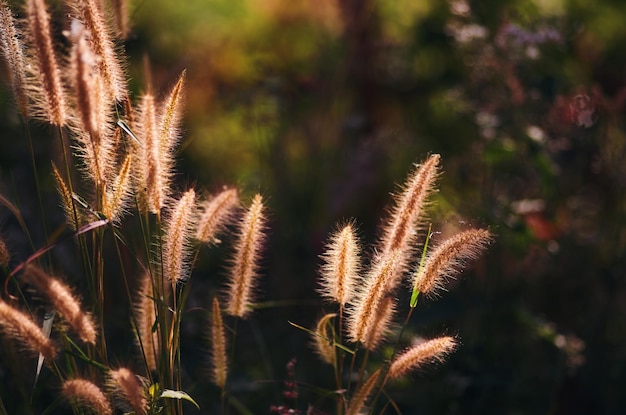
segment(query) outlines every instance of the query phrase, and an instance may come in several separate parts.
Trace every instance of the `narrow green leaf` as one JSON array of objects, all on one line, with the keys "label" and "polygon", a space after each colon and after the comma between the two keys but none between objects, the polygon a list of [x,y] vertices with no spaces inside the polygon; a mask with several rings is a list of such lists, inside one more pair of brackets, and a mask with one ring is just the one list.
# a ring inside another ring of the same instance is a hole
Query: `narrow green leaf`
[{"label": "narrow green leaf", "polygon": [[432,227],[432,224],[430,224],[424,245],[418,269],[413,277],[414,283],[411,297],[410,302],[410,307],[412,308],[416,307],[418,299],[419,294],[419,290],[417,288],[417,283],[418,277],[421,273],[423,269],[424,263],[426,258],[426,254],[430,239],[432,235],[431,231]]},{"label": "narrow green leaf", "polygon": [[[290,321],[288,321],[289,324],[310,334],[314,336],[322,338],[325,340],[331,340],[321,335],[320,335],[314,331]],[[338,348],[350,354],[355,354],[355,351],[350,349],[347,347],[341,344],[337,343],[333,341],[333,345]]]},{"label": "narrow green leaf", "polygon": [[199,410],[200,408],[199,406],[186,392],[182,391],[177,391],[166,389],[161,392],[160,398],[180,399],[178,400],[183,399],[188,401],[195,405]]}]

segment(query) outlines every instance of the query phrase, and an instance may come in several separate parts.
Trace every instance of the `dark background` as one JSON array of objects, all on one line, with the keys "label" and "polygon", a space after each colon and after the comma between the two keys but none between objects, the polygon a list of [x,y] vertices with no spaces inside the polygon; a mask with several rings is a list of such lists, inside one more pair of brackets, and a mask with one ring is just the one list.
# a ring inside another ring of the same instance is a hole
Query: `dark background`
[{"label": "dark background", "polygon": [[[444,363],[389,386],[389,393],[405,414],[620,414],[626,407],[626,319],[625,230],[626,140],[623,115],[626,96],[626,5],[623,1],[551,0],[476,1],[350,0],[293,1],[151,0],[131,2],[132,33],[124,46],[129,59],[130,86],[136,96],[145,89],[143,56],[149,56],[154,86],[165,93],[187,69],[187,94],[176,186],[217,191],[224,185],[238,186],[246,203],[256,191],[265,195],[269,214],[268,238],[262,263],[261,309],[239,326],[231,392],[254,413],[268,413],[270,405],[288,404],[304,410],[319,399],[317,387],[332,388],[332,369],[323,366],[307,345],[308,334],[289,325],[288,320],[311,328],[324,307],[314,289],[327,234],[353,218],[368,256],[391,198],[414,165],[431,153],[442,154],[442,172],[429,214],[435,231],[445,234],[472,226],[488,227],[496,242],[438,298],[420,301],[406,335],[457,335],[461,347]],[[204,249],[191,281],[195,285],[183,329],[183,364],[189,392],[209,414],[219,402],[219,393],[206,380],[206,312],[211,294],[223,284],[229,239],[220,248]],[[32,186],[28,148],[7,88],[0,90],[0,157],[2,193],[19,203],[38,247],[45,243]],[[126,331],[127,305],[111,304],[110,349],[122,364],[132,361],[132,340]],[[53,185],[46,162],[56,150],[55,140],[41,140],[36,150],[45,203],[50,203],[50,223],[62,222],[62,212],[55,209]],[[290,359],[296,358],[296,378],[302,383],[299,402],[287,401],[280,395]],[[4,239],[21,240],[9,214],[1,212]],[[28,255],[29,248],[16,243],[15,254]],[[40,136],[53,135],[46,127],[33,126]],[[13,375],[2,373],[4,386]],[[4,403],[11,399],[0,389]]]}]

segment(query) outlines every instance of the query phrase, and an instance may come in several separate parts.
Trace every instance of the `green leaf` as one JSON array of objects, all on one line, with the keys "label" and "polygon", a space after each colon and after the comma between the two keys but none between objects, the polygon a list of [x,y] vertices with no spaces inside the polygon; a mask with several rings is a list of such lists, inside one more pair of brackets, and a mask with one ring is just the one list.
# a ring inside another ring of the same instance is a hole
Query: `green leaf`
[{"label": "green leaf", "polygon": [[416,307],[418,299],[419,294],[419,290],[417,288],[417,278],[422,272],[426,256],[427,249],[429,244],[430,238],[432,234],[431,232],[432,224],[430,224],[424,245],[422,254],[420,262],[418,269],[414,275],[414,283],[411,297],[410,302],[410,307],[412,308]]},{"label": "green leaf", "polygon": [[165,389],[161,393],[160,398],[180,399],[178,400],[183,399],[188,401],[195,405],[199,410],[200,408],[199,406],[186,392],[182,391],[177,391]]}]

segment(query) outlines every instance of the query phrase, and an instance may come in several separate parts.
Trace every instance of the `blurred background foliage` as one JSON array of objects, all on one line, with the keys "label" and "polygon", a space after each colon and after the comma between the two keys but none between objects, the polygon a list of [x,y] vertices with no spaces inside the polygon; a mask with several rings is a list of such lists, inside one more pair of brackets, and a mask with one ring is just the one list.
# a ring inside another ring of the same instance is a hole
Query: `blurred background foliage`
[{"label": "blurred background foliage", "polygon": [[[287,363],[296,357],[296,377],[303,383],[300,410],[321,398],[311,386],[333,387],[331,370],[320,365],[307,346],[307,334],[287,324],[289,320],[308,327],[322,314],[315,281],[326,237],[338,224],[355,218],[365,247],[375,242],[384,210],[413,165],[432,152],[442,153],[443,173],[430,212],[438,238],[471,224],[490,228],[498,239],[485,256],[454,282],[443,298],[420,302],[409,331],[429,338],[442,332],[459,335],[462,345],[446,364],[413,377],[411,383],[390,385],[391,394],[405,414],[497,413],[502,414],[619,414],[626,408],[626,230],[625,226],[626,144],[624,114],[626,98],[626,3],[620,0],[513,0],[509,1],[427,0],[136,0],[131,2],[133,32],[125,46],[133,91],[145,90],[143,55],[149,57],[154,87],[166,91],[184,68],[188,77],[183,144],[179,156],[179,187],[191,184],[214,191],[225,185],[237,185],[247,195],[259,191],[267,197],[271,213],[262,287],[263,308],[240,329],[232,392],[257,413],[267,413],[271,405],[288,404],[280,394]],[[223,279],[222,247],[204,254],[192,283],[198,283],[196,307],[208,308],[208,296]],[[204,322],[202,313],[192,313],[186,333],[198,342],[184,342],[188,371],[195,372],[202,363]],[[6,174],[22,148],[10,139],[1,140],[4,185],[17,179]],[[3,99],[3,136],[18,130],[9,101]],[[193,396],[218,396],[209,384],[195,384],[187,391]]]}]

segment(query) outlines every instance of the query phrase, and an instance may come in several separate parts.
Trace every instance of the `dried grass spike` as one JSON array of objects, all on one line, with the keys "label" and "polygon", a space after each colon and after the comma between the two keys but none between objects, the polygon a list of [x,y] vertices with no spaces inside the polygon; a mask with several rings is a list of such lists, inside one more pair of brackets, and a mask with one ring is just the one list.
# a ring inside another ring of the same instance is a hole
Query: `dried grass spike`
[{"label": "dried grass spike", "polygon": [[131,156],[127,156],[121,166],[119,173],[110,187],[106,189],[105,198],[103,205],[105,216],[115,223],[119,222],[125,211],[131,195],[131,188],[130,184],[131,174]]},{"label": "dried grass spike", "polygon": [[73,379],[65,381],[63,384],[62,391],[63,396],[69,401],[79,405],[89,407],[99,415],[112,415],[113,413],[112,409],[104,393],[93,383],[84,379]]},{"label": "dried grass spike", "polygon": [[126,368],[118,368],[120,369],[110,371],[109,376],[111,379],[114,390],[119,391],[122,396],[130,405],[135,415],[143,415],[147,414],[148,404],[145,388],[144,387],[135,374]]},{"label": "dried grass spike", "polygon": [[361,411],[364,409],[366,402],[372,391],[376,385],[380,374],[380,369],[372,374],[359,388],[354,394],[346,411],[346,415],[357,415],[362,413]]},{"label": "dried grass spike", "polygon": [[72,3],[73,7],[79,12],[87,30],[89,30],[92,49],[99,58],[98,68],[103,77],[106,93],[109,98],[121,102],[127,95],[124,72],[119,57],[122,54],[117,51],[112,40],[101,9],[95,0],[74,0]]},{"label": "dried grass spike", "polygon": [[258,275],[258,263],[264,237],[263,232],[265,223],[264,208],[261,195],[257,194],[254,198],[240,225],[238,240],[236,244],[236,251],[230,273],[230,280],[228,286],[227,305],[226,312],[231,315],[244,318],[249,314],[252,298]]},{"label": "dried grass spike", "polygon": [[350,310],[347,321],[348,325],[348,335],[351,341],[356,342],[360,342],[369,347],[375,347],[377,343],[371,340],[374,338],[381,338],[372,332],[376,329],[386,331],[389,327],[382,327],[378,320],[381,316],[381,307],[385,307],[388,290],[389,285],[394,276],[394,272],[397,268],[397,262],[399,259],[399,255],[396,251],[392,251],[391,254],[380,260],[376,261],[374,266],[367,275],[364,285],[358,292],[352,308]]},{"label": "dried grass spike", "polygon": [[358,279],[360,268],[360,250],[353,226],[352,224],[348,224],[339,231],[332,234],[325,253],[322,257],[325,262],[321,269],[321,282],[320,292],[325,298],[337,302],[343,307],[351,300],[355,293],[355,286]]},{"label": "dried grass spike", "polygon": [[0,329],[7,335],[19,341],[25,347],[29,350],[35,353],[41,353],[47,361],[52,361],[56,356],[57,350],[53,343],[31,319],[29,316],[5,303],[4,301],[0,300]]},{"label": "dried grass spike", "polygon": [[67,113],[61,76],[54,50],[50,28],[49,16],[46,10],[44,0],[27,0],[27,18],[32,45],[36,59],[34,63],[34,76],[41,84],[41,88],[37,86],[32,86],[33,100],[40,109],[44,118],[54,125],[61,126],[65,124],[67,119]]},{"label": "dried grass spike", "polygon": [[226,343],[226,339],[224,327],[220,305],[218,299],[214,297],[212,306],[211,331],[211,353],[212,379],[215,384],[223,390],[225,388],[228,370]]},{"label": "dried grass spike", "polygon": [[422,268],[414,275],[414,285],[420,293],[429,294],[436,294],[437,290],[442,289],[446,279],[453,277],[460,272],[466,261],[477,258],[486,247],[492,240],[491,235],[488,230],[478,229],[470,229],[457,234],[451,237],[436,247],[432,253],[429,253]]},{"label": "dried grass spike", "polygon": [[138,298],[134,306],[134,311],[137,317],[137,332],[139,337],[138,342],[143,351],[148,369],[150,371],[155,371],[157,367],[157,357],[160,352],[160,343],[157,329],[153,334],[152,329],[157,317],[151,278],[147,272],[146,275],[142,278]]},{"label": "dried grass spike", "polygon": [[26,82],[25,78],[26,68],[22,42],[16,29],[13,14],[3,0],[0,4],[0,52],[7,62],[11,85],[15,101],[19,112],[24,118],[28,118],[28,101],[26,93]]},{"label": "dried grass spike", "polygon": [[323,361],[329,364],[335,365],[336,361],[336,357],[333,334],[331,330],[329,330],[329,325],[331,321],[337,315],[334,313],[329,313],[320,318],[317,324],[313,337],[313,344],[316,352],[321,357]]},{"label": "dried grass spike", "polygon": [[362,341],[364,347],[368,350],[375,350],[387,337],[391,331],[393,318],[395,311],[395,302],[393,298],[387,295],[380,303],[374,311],[372,317],[370,318],[371,322],[367,324]]},{"label": "dried grass spike", "polygon": [[179,282],[185,282],[189,276],[188,264],[189,248],[196,216],[195,191],[191,188],[177,201],[166,224],[165,240],[163,250],[163,268],[164,276],[168,278],[173,284]]},{"label": "dried grass spike", "polygon": [[[406,181],[403,193],[395,198],[396,205],[392,210],[388,222],[384,228],[379,251],[381,256],[384,256],[393,250],[399,251],[401,258],[399,265],[401,269],[405,268],[414,250],[413,244],[417,235],[417,227],[423,214],[427,199],[433,190],[434,182],[438,175],[438,166],[440,158],[439,154],[433,154],[423,163],[414,172]],[[395,283],[400,282],[397,277]]]},{"label": "dried grass spike", "polygon": [[425,365],[437,362],[443,362],[446,356],[455,350],[457,344],[454,338],[449,336],[445,337],[441,337],[429,340],[410,348],[395,358],[391,364],[387,375],[391,379],[399,378],[412,371],[420,368]]},{"label": "dried grass spike", "polygon": [[239,204],[238,193],[236,189],[226,189],[214,197],[204,202],[200,206],[200,213],[196,235],[196,239],[205,243],[215,243],[219,242],[215,236],[223,226],[228,223],[233,213]]},{"label": "dried grass spike", "polygon": [[95,344],[97,336],[97,331],[90,315],[82,310],[79,300],[74,296],[68,286],[57,279],[49,275],[35,265],[30,264],[26,268],[24,274],[24,280],[34,286],[36,290],[44,296],[68,323],[75,333],[76,332],[83,342],[91,344]]},{"label": "dried grass spike", "polygon": [[71,227],[75,230],[79,228],[82,223],[84,223],[82,212],[77,209],[74,209],[74,204],[71,193],[62,176],[53,162],[52,166],[55,179],[57,183],[57,187],[60,197],[61,197],[62,207],[65,213],[66,218]]}]

